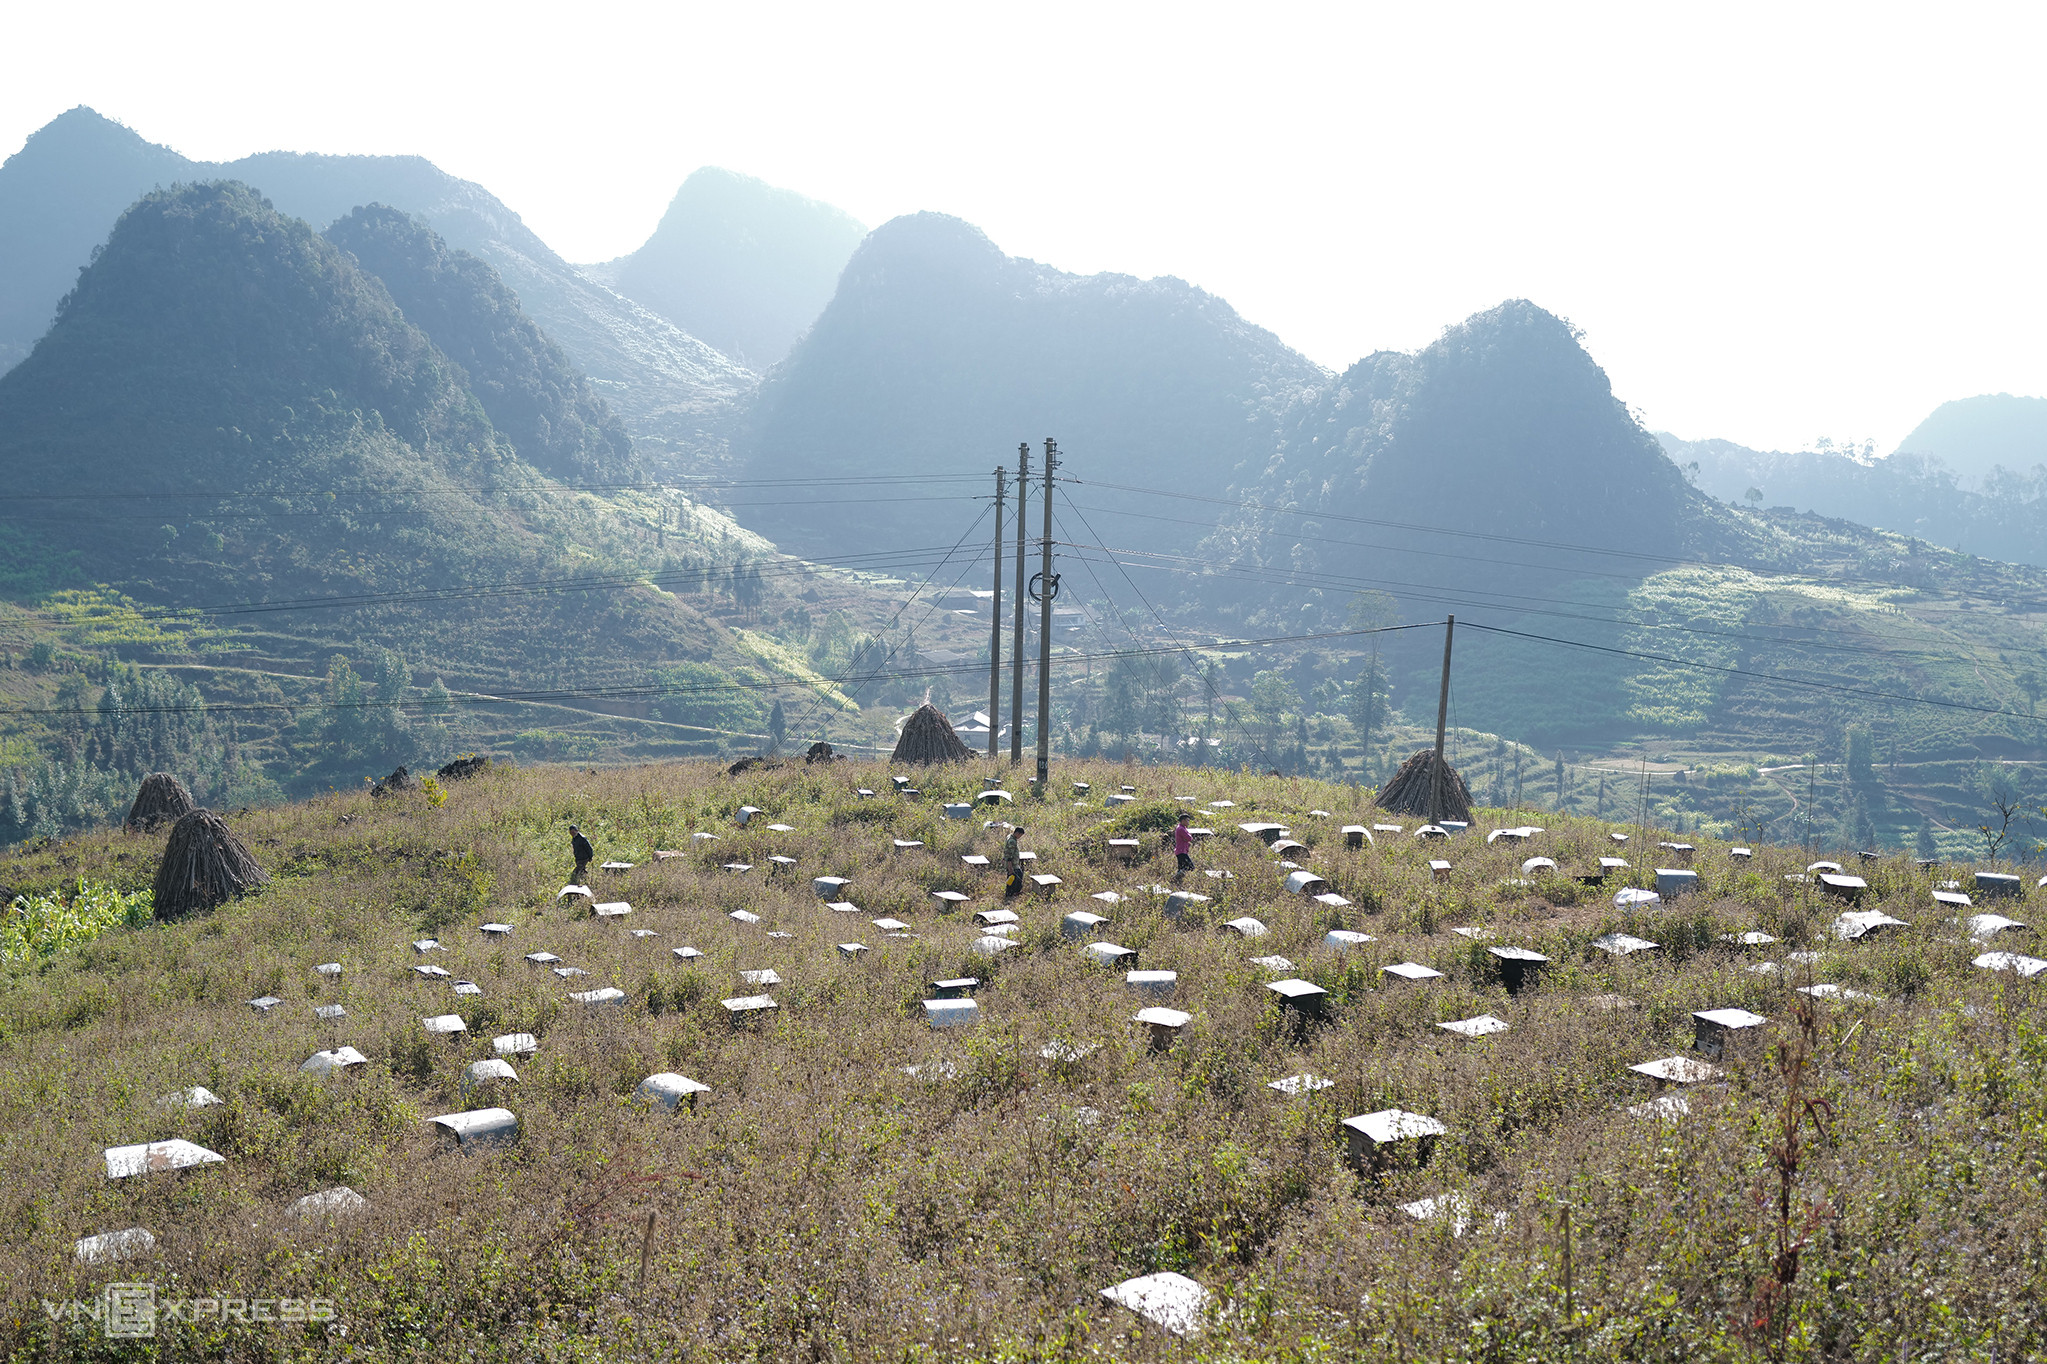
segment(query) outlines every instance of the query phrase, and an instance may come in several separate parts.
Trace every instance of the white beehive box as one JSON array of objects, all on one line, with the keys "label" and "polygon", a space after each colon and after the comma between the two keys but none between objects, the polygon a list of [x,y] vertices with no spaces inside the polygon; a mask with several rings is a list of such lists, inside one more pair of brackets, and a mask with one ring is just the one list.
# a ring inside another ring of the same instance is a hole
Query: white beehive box
[{"label": "white beehive box", "polygon": [[1363,1165],[1379,1165],[1402,1151],[1412,1152],[1414,1164],[1425,1164],[1436,1140],[1447,1133],[1447,1126],[1432,1117],[1396,1109],[1390,1109],[1344,1119],[1342,1126],[1346,1129],[1351,1160]]},{"label": "white beehive box", "polygon": [[117,1179],[146,1174],[187,1170],[210,1164],[225,1163],[225,1157],[187,1140],[174,1139],[165,1141],[107,1148],[102,1152],[108,1178]]},{"label": "white beehive box", "polygon": [[709,1086],[688,1077],[673,1072],[664,1072],[647,1076],[636,1088],[636,1097],[647,1101],[655,1108],[665,1112],[674,1112],[685,1105],[694,1109],[697,1095],[711,1093]]},{"label": "white beehive box", "polygon": [[301,1073],[324,1075],[347,1071],[350,1067],[367,1065],[367,1057],[351,1045],[313,1053],[299,1068]]},{"label": "white beehive box", "polygon": [[450,1135],[462,1150],[476,1150],[509,1143],[517,1139],[519,1129],[517,1117],[507,1109],[494,1107],[438,1116],[427,1120]]},{"label": "white beehive box", "polygon": [[157,1239],[147,1229],[135,1227],[78,1239],[74,1244],[74,1261],[80,1265],[96,1265],[116,1262],[143,1255],[154,1248]]},{"label": "white beehive box", "polygon": [[1139,1010],[1132,1020],[1146,1027],[1150,1037],[1150,1045],[1156,1050],[1168,1049],[1192,1020],[1192,1015],[1182,1011],[1160,1006],[1154,1006]]},{"label": "white beehive box", "polygon": [[1660,1085],[1680,1085],[1700,1083],[1721,1078],[1723,1073],[1720,1067],[1693,1057],[1674,1056],[1629,1066],[1630,1071],[1655,1081]]},{"label": "white beehive box", "polygon": [[1171,997],[1177,986],[1177,972],[1165,970],[1132,970],[1125,973],[1125,985],[1147,996],[1164,999]]},{"label": "white beehive box", "polygon": [[1290,893],[1306,896],[1320,895],[1329,892],[1329,886],[1326,879],[1311,871],[1297,870],[1287,874],[1283,887]]},{"label": "white beehive box", "polygon": [[1695,1028],[1695,1049],[1707,1055],[1717,1057],[1724,1055],[1729,1048],[1744,1048],[1763,1036],[1769,1020],[1739,1007],[1694,1012]]},{"label": "white beehive box", "polygon": [[1127,1280],[1100,1291],[1102,1296],[1174,1336],[1187,1337],[1199,1334],[1210,1299],[1208,1292],[1194,1281],[1176,1273],[1164,1272]]},{"label": "white beehive box", "polygon": [[1111,942],[1100,941],[1084,943],[1080,949],[1081,956],[1093,964],[1106,967],[1123,968],[1135,961],[1137,954],[1134,950]]},{"label": "white beehive box", "polygon": [[980,1011],[978,1002],[970,997],[923,1000],[923,1006],[928,1023],[934,1029],[938,1029],[970,1025],[979,1021]]},{"label": "white beehive box", "polygon": [[1326,1006],[1328,995],[1326,990],[1308,981],[1295,978],[1270,982],[1266,988],[1279,999],[1283,1007],[1308,1016],[1319,1016]]},{"label": "white beehive box", "polygon": [[517,1082],[519,1077],[511,1064],[500,1056],[472,1062],[465,1068],[461,1084],[462,1093],[466,1097],[470,1091],[480,1086],[500,1082]]}]

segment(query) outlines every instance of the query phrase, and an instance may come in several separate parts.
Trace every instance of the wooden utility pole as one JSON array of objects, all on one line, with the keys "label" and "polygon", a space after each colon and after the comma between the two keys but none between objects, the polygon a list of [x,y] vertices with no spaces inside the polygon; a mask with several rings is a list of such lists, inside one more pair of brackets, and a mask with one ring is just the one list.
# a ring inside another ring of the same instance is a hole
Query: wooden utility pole
[{"label": "wooden utility pole", "polygon": [[1454,614],[1446,618],[1446,633],[1439,698],[1439,708],[1431,783],[1429,820],[1431,824],[1439,823],[1443,796],[1445,761],[1444,752],[1454,624]]},{"label": "wooden utility pole", "polygon": [[1018,520],[1016,542],[1014,627],[1012,657],[1011,754],[1012,766],[1020,766],[1022,758],[1023,679],[1024,675],[1025,541],[1023,530],[1028,491],[1028,470],[1030,454],[1028,443],[1020,443],[1018,471]]},{"label": "wooden utility pole", "polygon": [[1050,696],[1049,671],[1051,652],[1053,603],[1058,593],[1058,580],[1052,571],[1052,532],[1054,475],[1058,462],[1056,444],[1052,438],[1045,438],[1045,466],[1042,478],[1044,492],[1040,582],[1041,628],[1037,715],[1037,757],[1036,780],[1042,797],[1049,775]]},{"label": "wooden utility pole", "polygon": [[988,755],[992,761],[997,757],[1000,713],[1000,648],[1002,629],[1003,563],[1003,523],[1007,470],[998,465],[994,471],[996,477],[994,550],[993,557],[993,587],[988,734]]}]

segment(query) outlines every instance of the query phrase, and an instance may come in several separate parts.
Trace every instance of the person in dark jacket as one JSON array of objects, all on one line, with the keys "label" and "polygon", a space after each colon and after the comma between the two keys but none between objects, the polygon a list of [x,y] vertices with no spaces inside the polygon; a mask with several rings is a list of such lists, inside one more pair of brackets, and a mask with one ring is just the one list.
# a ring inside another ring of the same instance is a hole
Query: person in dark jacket
[{"label": "person in dark jacket", "polygon": [[571,880],[572,884],[583,884],[587,869],[594,856],[594,848],[575,825],[570,825],[569,829],[575,865]]},{"label": "person in dark jacket", "polygon": [[1020,845],[1020,837],[1024,830],[1022,826],[1015,826],[1010,831],[1003,845],[1005,872],[1005,897],[1013,897],[1021,893],[1023,882],[1022,860]]}]

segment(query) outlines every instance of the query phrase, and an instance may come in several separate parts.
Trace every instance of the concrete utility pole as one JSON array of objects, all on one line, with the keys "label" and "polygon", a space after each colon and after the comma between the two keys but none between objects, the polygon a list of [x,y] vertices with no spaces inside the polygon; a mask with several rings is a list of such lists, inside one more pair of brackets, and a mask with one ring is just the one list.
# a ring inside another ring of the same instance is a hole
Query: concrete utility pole
[{"label": "concrete utility pole", "polygon": [[1027,505],[1029,453],[1028,443],[1020,443],[1019,447],[1015,584],[1016,593],[1012,658],[1011,753],[1012,766],[1020,766],[1022,758],[1023,679],[1024,675],[1025,543],[1023,528]]},{"label": "concrete utility pole", "polygon": [[1041,628],[1037,715],[1037,758],[1036,779],[1041,798],[1049,778],[1050,693],[1049,670],[1051,651],[1053,603],[1058,593],[1058,580],[1052,571],[1052,533],[1054,476],[1058,463],[1056,444],[1052,438],[1045,438],[1045,466],[1042,478],[1044,492],[1040,582]]},{"label": "concrete utility pole", "polygon": [[1429,821],[1433,824],[1438,823],[1441,815],[1444,781],[1444,755],[1448,698],[1454,628],[1454,614],[1446,618],[1446,632],[1439,700],[1439,709],[1432,774]]},{"label": "concrete utility pole", "polygon": [[988,755],[992,761],[997,757],[1000,713],[1000,648],[1002,629],[1003,557],[1003,521],[1007,471],[998,465],[994,471],[996,479],[993,569],[993,588],[988,735]]}]

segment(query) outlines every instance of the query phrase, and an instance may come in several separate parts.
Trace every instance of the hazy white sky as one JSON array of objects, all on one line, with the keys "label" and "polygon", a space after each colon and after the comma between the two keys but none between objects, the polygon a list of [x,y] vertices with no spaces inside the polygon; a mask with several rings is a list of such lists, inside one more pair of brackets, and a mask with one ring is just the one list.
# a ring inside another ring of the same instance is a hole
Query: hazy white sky
[{"label": "hazy white sky", "polygon": [[1821,435],[1892,445],[1940,400],[1985,392],[2047,393],[2047,270],[2042,251],[2042,9],[2036,6],[1312,5],[488,5],[372,3],[333,9],[261,4],[10,6],[0,60],[0,156],[65,108],[83,102],[192,157],[220,160],[266,149],[420,154],[493,190],[570,260],[606,259],[637,247],[690,169],[721,164],[835,203],[872,225],[919,208],[957,213],[1005,248],[1069,270],[1178,275],[1208,289],[1323,364],[1338,368],[1377,348],[1414,349],[1469,312],[1521,295],[1576,321],[1619,394],[1656,427],[1761,446],[1802,447]]}]

